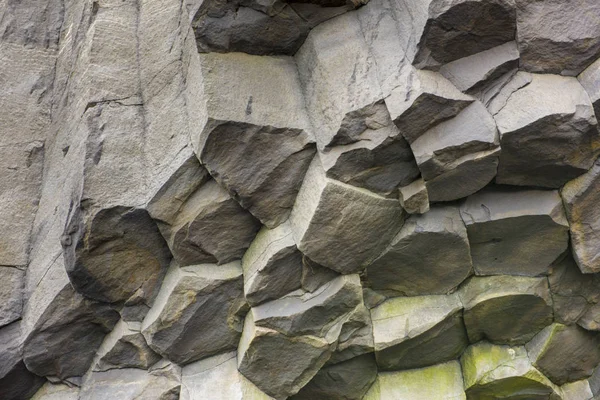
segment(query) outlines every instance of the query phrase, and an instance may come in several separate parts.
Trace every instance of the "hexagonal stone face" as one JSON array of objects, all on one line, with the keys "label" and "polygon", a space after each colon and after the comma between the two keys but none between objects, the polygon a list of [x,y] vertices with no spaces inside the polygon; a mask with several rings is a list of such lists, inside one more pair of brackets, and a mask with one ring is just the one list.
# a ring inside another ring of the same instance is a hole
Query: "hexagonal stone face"
[{"label": "hexagonal stone face", "polygon": [[468,345],[468,341],[462,319],[462,305],[457,295],[448,296],[432,296],[402,297],[390,299],[371,310],[375,351],[378,366],[382,370],[390,370],[416,368],[427,366],[457,358]]},{"label": "hexagonal stone face", "polygon": [[503,106],[498,106],[499,110],[493,112],[499,130],[502,150],[496,183],[514,185],[558,188],[568,181],[586,172],[592,165],[600,151],[600,135],[598,134],[597,123],[589,97],[576,78],[551,75],[528,74],[520,71],[513,80],[518,81],[526,79],[531,82],[516,88],[509,83],[503,90],[506,94],[499,94],[506,100]]},{"label": "hexagonal stone face", "polygon": [[433,399],[446,400],[466,400],[460,364],[456,361],[445,363],[426,368],[394,372],[380,372],[376,381],[364,398],[364,400],[386,400],[390,399],[401,400],[429,400]]},{"label": "hexagonal stone face", "polygon": [[288,57],[259,57],[239,53],[223,54],[211,54],[201,55],[203,92],[206,99],[205,108],[199,111],[205,124],[192,139],[195,151],[201,162],[215,179],[245,208],[264,224],[272,228],[286,220],[308,166],[315,152],[312,130],[305,108],[303,95],[294,60]]},{"label": "hexagonal stone face", "polygon": [[153,305],[142,324],[142,332],[149,346],[159,354],[181,365],[222,352],[234,349],[240,337],[241,322],[236,321],[236,304],[242,301],[243,292],[242,285],[242,271],[239,261],[219,266],[210,264],[182,267],[172,264]]},{"label": "hexagonal stone face", "polygon": [[519,398],[535,400],[546,400],[556,393],[559,389],[540,372],[532,366],[524,347],[514,347],[494,345],[486,342],[481,342],[469,347],[462,356],[460,361],[464,378],[464,386],[468,400],[489,400],[501,398]]},{"label": "hexagonal stone face", "polygon": [[404,221],[404,213],[397,199],[388,199],[367,191],[326,178],[325,174],[319,159],[315,158],[308,171],[290,217],[292,231],[299,250],[312,260],[323,266],[345,274],[361,271],[381,253],[400,229]]},{"label": "hexagonal stone face", "polygon": [[582,273],[595,273],[600,272],[600,241],[596,233],[600,230],[600,211],[597,205],[600,200],[600,161],[597,161],[587,173],[565,185],[561,192],[565,206],[567,218],[569,222],[573,255]]},{"label": "hexagonal stone face", "polygon": [[518,42],[521,55],[521,67],[525,70],[533,72],[553,73],[567,75],[577,75],[600,55],[600,28],[597,23],[597,17],[600,13],[600,4],[593,0],[571,1],[552,0],[543,2],[517,1],[518,11],[517,16]]},{"label": "hexagonal stone face", "polygon": [[430,211],[422,215],[414,215],[408,218],[401,230],[384,253],[367,268],[367,277],[373,289],[397,295],[414,296],[433,294],[444,294],[450,292],[469,276],[472,270],[472,266],[466,230],[457,207],[451,206],[433,206]]},{"label": "hexagonal stone face", "polygon": [[237,371],[236,352],[230,352],[211,357],[185,366],[182,370],[182,385],[180,397],[181,400],[203,400],[209,398],[216,400],[272,400],[272,398],[261,391],[251,382]]},{"label": "hexagonal stone face", "polygon": [[468,198],[459,210],[467,228],[475,274],[482,275],[507,274],[530,276],[547,274],[550,264],[564,252],[568,245],[568,226],[560,197],[556,191],[526,190],[518,191],[511,188],[496,187],[484,190]]},{"label": "hexagonal stone face", "polygon": [[576,325],[568,326],[556,323],[547,327],[535,336],[526,346],[532,364],[557,385],[561,385],[591,376],[594,370],[600,361],[600,352],[598,339],[596,334],[584,330]]},{"label": "hexagonal stone face", "polygon": [[469,339],[473,343],[483,339],[500,344],[523,344],[528,341],[546,326],[553,322],[553,314],[547,279],[543,278],[514,277],[510,276],[492,276],[490,277],[473,277],[460,289],[459,294],[464,306],[464,321]]}]

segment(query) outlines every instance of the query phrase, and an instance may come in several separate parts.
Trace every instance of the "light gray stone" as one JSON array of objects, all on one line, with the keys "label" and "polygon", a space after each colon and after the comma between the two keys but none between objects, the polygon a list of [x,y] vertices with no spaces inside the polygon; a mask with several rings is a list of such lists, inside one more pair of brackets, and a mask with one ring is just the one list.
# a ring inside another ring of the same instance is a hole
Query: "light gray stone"
[{"label": "light gray stone", "polygon": [[367,278],[374,290],[395,295],[413,296],[450,293],[473,272],[466,229],[456,206],[433,206],[430,211],[422,215],[414,215],[408,218],[401,230],[384,253],[367,268]]},{"label": "light gray stone", "polygon": [[205,263],[217,263],[221,264],[241,259],[260,228],[260,222],[244,209],[214,180],[210,180],[188,197],[171,225],[159,224],[162,234],[166,239],[175,260],[182,266]]},{"label": "light gray stone", "polygon": [[420,369],[392,372],[380,372],[375,382],[364,398],[364,400],[385,400],[389,399],[402,400],[429,400],[433,399],[446,400],[466,400],[461,372],[461,365],[456,361],[451,361],[446,363]]},{"label": "light gray stone", "polygon": [[71,387],[66,384],[54,384],[47,381],[34,395],[30,400],[79,400],[79,387]]},{"label": "light gray stone", "polygon": [[209,264],[181,267],[174,263],[171,266],[153,306],[142,323],[141,331],[150,347],[159,354],[179,364],[185,364],[223,352],[233,350],[239,340],[241,329],[241,321],[237,321],[236,305],[242,302],[243,291],[242,273],[240,263],[234,262],[220,266]]},{"label": "light gray stone", "polygon": [[597,120],[600,116],[600,58],[599,58],[581,73],[578,77],[579,81],[585,90],[588,94],[593,105],[595,113]]},{"label": "light gray stone", "polygon": [[432,365],[448,361],[457,358],[468,345],[468,341],[462,317],[462,305],[458,296],[454,294],[449,296],[431,296],[401,297],[390,299],[371,310],[376,360],[380,370],[392,370],[418,368]]},{"label": "light gray stone", "polygon": [[[316,263],[341,273],[354,273],[362,270],[382,252],[402,226],[404,218],[402,209],[397,199],[387,199],[366,190],[343,184],[327,178],[319,160],[315,158],[308,171],[295,203],[290,219],[293,236],[299,250]],[[370,243],[367,248],[363,243]]]},{"label": "light gray stone", "polygon": [[[331,341],[313,336],[287,336],[272,329],[255,326],[251,312],[246,317],[243,334],[238,349],[238,370],[261,390],[268,395],[276,399],[284,399],[296,393],[312,379],[330,357],[334,346]],[[272,371],[277,371],[276,375]]]},{"label": "light gray stone", "polygon": [[561,397],[555,397],[559,389],[531,364],[524,347],[497,346],[483,341],[468,348],[462,356],[461,361],[465,391],[468,399],[524,398],[534,400],[558,399]]},{"label": "light gray stone", "polygon": [[570,383],[563,385],[560,389],[561,395],[563,400],[594,400],[594,393],[593,393],[588,380],[581,380],[579,381]]},{"label": "light gray stone", "polygon": [[493,187],[482,191],[468,198],[459,210],[467,228],[474,268],[477,275],[507,274],[529,276],[547,274],[549,267],[568,247],[568,225],[560,197],[556,191],[528,190],[517,190],[513,188]]},{"label": "light gray stone", "polygon": [[315,151],[312,129],[304,104],[304,99],[294,60],[289,57],[261,57],[235,53],[226,55],[210,54],[200,56],[203,75],[203,94],[207,100],[199,111],[204,122],[192,139],[198,157],[214,178],[238,201],[264,224],[272,229],[287,219],[303,177]]},{"label": "light gray stone", "polygon": [[237,367],[236,352],[230,352],[204,359],[188,365],[183,368],[182,373],[182,386],[180,400],[204,400],[209,398],[213,400],[269,400],[273,398],[262,392],[251,382],[238,372]]},{"label": "light gray stone", "polygon": [[597,206],[600,195],[600,161],[597,161],[589,171],[580,177],[566,184],[561,192],[569,224],[571,243],[574,257],[582,273],[593,273],[600,272],[600,251],[597,234],[600,229],[600,211]]},{"label": "light gray stone", "polygon": [[23,295],[25,271],[22,269],[16,267],[0,266],[0,327],[8,324],[21,318],[23,303]]},{"label": "light gray stone", "polygon": [[486,186],[496,175],[500,151],[498,134],[494,120],[482,103],[477,101],[468,106],[455,117],[443,122],[429,130],[410,144],[423,178],[426,184],[430,201],[452,201],[472,194]]},{"label": "light gray stone", "polygon": [[262,228],[244,255],[242,262],[242,266],[244,273],[244,293],[247,300],[252,307],[268,300],[273,300],[283,296],[288,293],[300,288],[303,268],[303,255],[299,252],[293,239],[291,229],[287,222],[273,229]]},{"label": "light gray stone", "polygon": [[490,277],[473,277],[460,289],[459,294],[464,306],[464,321],[469,339],[473,343],[485,339],[493,343],[515,345],[524,344],[553,321],[552,302],[548,287],[548,282],[546,278],[538,278],[503,276],[492,276]]},{"label": "light gray stone", "polygon": [[[576,78],[544,74],[529,74],[530,83],[515,91],[504,88],[510,92],[504,105],[494,115],[499,130],[502,150],[496,182],[502,184],[557,188],[587,171],[592,165],[600,151],[600,137],[590,98]],[[514,79],[521,80],[524,72],[519,72]]]},{"label": "light gray stone", "polygon": [[600,303],[595,303],[590,306],[581,317],[578,321],[578,324],[585,329],[591,331],[596,331],[596,332],[600,331]]},{"label": "light gray stone", "polygon": [[179,400],[181,368],[164,362],[149,371],[131,368],[114,370],[103,372],[93,372],[87,376],[83,383],[79,397],[80,400],[105,400],[116,399],[131,400],[142,399]]},{"label": "light gray stone", "polygon": [[455,116],[475,100],[473,98],[462,93],[449,81],[437,72],[421,70],[412,70],[408,72],[410,77],[405,84],[399,86],[391,92],[390,96],[385,99],[385,103],[394,122],[409,143],[413,142],[430,129],[441,122]]},{"label": "light gray stone", "polygon": [[353,143],[365,136],[366,129],[378,129],[382,117],[377,104],[383,98],[377,78],[374,61],[370,54],[363,36],[356,13],[348,13],[323,23],[311,31],[306,41],[295,56],[309,114],[315,130],[315,137],[320,150],[333,146]]},{"label": "light gray stone", "polygon": [[517,8],[517,39],[521,56],[521,67],[525,70],[533,72],[553,73],[567,75],[577,75],[597,58],[600,54],[600,28],[597,23],[597,17],[600,13],[600,4],[593,0],[573,1],[552,0],[543,2],[523,0],[516,0]]},{"label": "light gray stone", "polygon": [[337,326],[343,323],[354,309],[362,303],[362,289],[359,276],[357,274],[341,276],[323,285],[312,293],[299,290],[291,293],[279,299],[254,307],[250,311],[255,326],[269,328],[288,336],[308,335],[326,338],[332,329],[340,330]]},{"label": "light gray stone", "polygon": [[600,361],[600,351],[597,337],[594,333],[586,331],[576,325],[567,326],[562,324],[554,323],[540,332],[525,346],[532,364],[553,382],[558,385],[576,381],[591,376],[595,368]]},{"label": "light gray stone", "polygon": [[442,75],[452,82],[459,90],[470,93],[474,93],[481,89],[490,82],[495,80],[511,70],[518,67],[519,57],[519,53],[516,42],[512,41],[490,49],[451,62],[442,66],[439,71]]},{"label": "light gray stone", "polygon": [[429,211],[430,207],[428,194],[426,185],[421,177],[410,184],[399,188],[399,200],[401,205],[406,212],[410,214],[423,214]]},{"label": "light gray stone", "polygon": [[147,344],[145,339],[140,331],[141,324],[134,322],[127,322],[120,320],[115,326],[109,335],[106,336],[104,341],[97,351],[97,360],[93,368],[94,371],[106,371],[111,369],[124,368],[133,368],[148,369],[162,358],[152,350]]},{"label": "light gray stone", "polygon": [[307,385],[302,388],[297,394],[290,397],[290,400],[308,400],[319,399],[344,400],[361,400],[377,377],[377,367],[373,354],[367,354],[362,356],[356,357],[344,362],[322,368]]}]

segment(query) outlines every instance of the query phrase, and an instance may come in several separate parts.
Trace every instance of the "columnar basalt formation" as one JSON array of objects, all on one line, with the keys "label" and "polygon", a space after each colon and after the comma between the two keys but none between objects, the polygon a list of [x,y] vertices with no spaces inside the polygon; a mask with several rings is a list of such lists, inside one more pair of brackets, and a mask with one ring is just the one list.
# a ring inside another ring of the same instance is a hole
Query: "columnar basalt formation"
[{"label": "columnar basalt formation", "polygon": [[0,0],[0,400],[410,400],[465,399],[590,400],[600,398],[600,17],[600,2],[589,0]]}]

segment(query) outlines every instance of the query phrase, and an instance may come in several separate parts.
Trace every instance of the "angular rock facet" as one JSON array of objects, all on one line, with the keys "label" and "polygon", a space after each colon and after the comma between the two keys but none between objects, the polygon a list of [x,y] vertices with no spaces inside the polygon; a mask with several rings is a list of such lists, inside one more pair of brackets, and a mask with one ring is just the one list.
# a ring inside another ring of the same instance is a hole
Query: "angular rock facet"
[{"label": "angular rock facet", "polygon": [[585,90],[588,94],[593,105],[595,113],[597,119],[600,118],[600,57],[577,77],[579,81]]},{"label": "angular rock facet", "polygon": [[416,180],[412,183],[406,186],[399,188],[399,201],[405,211],[410,214],[423,214],[429,211],[430,208],[427,188],[422,178]]},{"label": "angular rock facet", "polygon": [[13,267],[8,267],[0,266],[0,327],[7,325],[12,322],[20,319],[23,306],[23,295],[25,271],[19,268]]}]

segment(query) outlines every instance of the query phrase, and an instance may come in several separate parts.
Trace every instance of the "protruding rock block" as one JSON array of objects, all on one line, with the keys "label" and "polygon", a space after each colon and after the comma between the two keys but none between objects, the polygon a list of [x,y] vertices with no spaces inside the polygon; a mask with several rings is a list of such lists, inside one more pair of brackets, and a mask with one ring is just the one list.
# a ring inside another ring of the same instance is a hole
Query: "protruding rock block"
[{"label": "protruding rock block", "polygon": [[22,323],[18,321],[0,328],[0,392],[4,398],[12,400],[29,399],[44,383],[44,379],[29,371],[26,367],[23,361],[23,340]]},{"label": "protruding rock block", "polygon": [[181,400],[203,400],[207,399],[218,400],[272,400],[272,398],[261,391],[251,382],[237,371],[236,352],[231,352],[218,355],[195,362],[186,366],[182,370],[182,385],[180,397]]},{"label": "protruding rock block", "polygon": [[486,338],[491,343],[517,345],[525,343],[553,321],[552,302],[548,288],[547,278],[537,278],[502,276],[492,276],[490,277],[474,277],[461,288],[459,294],[464,306],[464,321],[469,339],[473,343]]},{"label": "protruding rock block", "polygon": [[80,400],[112,399],[134,400],[142,399],[179,400],[181,368],[165,362],[161,363],[149,371],[131,368],[110,370],[105,372],[94,372],[87,376],[83,383],[79,397]]},{"label": "protruding rock block", "polygon": [[341,325],[351,312],[362,303],[362,289],[359,276],[357,274],[341,276],[322,286],[312,293],[299,290],[281,298],[252,308],[250,312],[255,326],[272,329],[289,336],[304,335],[310,335],[325,338],[333,329],[338,331],[334,336],[339,336],[339,329],[336,325]]},{"label": "protruding rock block", "polygon": [[600,58],[594,62],[577,77],[579,81],[585,90],[588,94],[593,105],[595,113],[597,119],[600,118]]},{"label": "protruding rock block", "polygon": [[486,275],[505,274],[531,276],[547,274],[550,264],[564,252],[568,245],[568,226],[561,199],[556,191],[528,190],[516,190],[512,188],[495,187],[488,189],[469,197],[461,207],[461,215],[467,228],[474,268],[477,275]]},{"label": "protruding rock block", "polygon": [[392,372],[383,372],[379,373],[377,379],[364,398],[364,400],[386,400],[390,399],[399,400],[429,400],[433,399],[446,400],[466,400],[461,372],[461,366],[456,360],[451,362],[420,369]]},{"label": "protruding rock block", "polygon": [[234,349],[240,337],[241,321],[236,321],[236,304],[242,301],[243,293],[242,284],[242,271],[239,261],[219,266],[213,264],[179,267],[173,263],[163,282],[161,289],[152,308],[148,313],[142,325],[142,332],[150,347],[159,354],[179,364],[186,364],[216,354]]},{"label": "protruding rock block", "polygon": [[261,390],[276,399],[284,399],[296,393],[314,377],[331,355],[333,345],[328,340],[312,336],[287,336],[272,329],[255,326],[251,312],[246,317],[243,334],[238,349],[238,370]]},{"label": "protruding rock block", "polygon": [[201,55],[203,78],[203,95],[209,100],[204,103],[206,108],[199,111],[203,117],[204,125],[192,142],[200,160],[210,173],[244,208],[248,210],[264,224],[272,228],[286,220],[308,166],[315,152],[310,122],[306,112],[303,95],[294,60],[288,57],[262,57],[233,53]]},{"label": "protruding rock block", "polygon": [[119,206],[89,211],[82,209],[75,210],[61,240],[63,245],[66,268],[70,280],[77,291],[92,299],[107,302],[124,302],[135,303],[150,302],[157,290],[171,258],[171,254],[155,223],[147,212],[143,209]]},{"label": "protruding rock block", "polygon": [[586,172],[592,165],[600,151],[600,137],[590,98],[576,78],[551,75],[529,74],[520,71],[513,79],[518,82],[524,79],[531,80],[526,86],[508,84],[498,96],[506,99],[497,111],[492,111],[499,130],[502,150],[496,182],[502,184],[556,188]]},{"label": "protruding rock block", "polygon": [[336,349],[329,360],[327,364],[335,364],[366,354],[374,352],[374,347],[373,330],[370,312],[365,306],[361,304],[350,314],[342,326],[339,335]]},{"label": "protruding rock block", "polygon": [[293,239],[290,225],[286,222],[273,229],[263,227],[246,252],[242,260],[242,266],[244,273],[244,292],[246,299],[251,306],[259,304],[268,300],[273,300],[281,297],[299,288],[301,284],[303,265],[303,255],[299,252]]},{"label": "protruding rock block", "polygon": [[560,387],[560,392],[563,400],[594,400],[595,395],[591,385],[588,380],[581,380],[576,382],[566,384]]},{"label": "protruding rock block", "polygon": [[466,394],[469,400],[508,398],[523,398],[537,400],[555,398],[558,388],[531,364],[524,347],[514,347],[494,345],[486,342],[481,342],[468,348],[461,358],[462,369]]},{"label": "protruding rock block", "polygon": [[21,318],[21,316],[23,305],[23,292],[24,286],[25,270],[15,267],[0,266],[0,327],[8,324]]},{"label": "protruding rock block", "polygon": [[600,238],[596,235],[600,228],[600,210],[598,206],[600,199],[600,161],[597,161],[587,173],[565,185],[561,192],[565,207],[570,230],[571,243],[574,257],[582,273],[595,273],[600,272]]},{"label": "protruding rock block", "polygon": [[457,358],[468,345],[468,341],[462,317],[462,305],[457,295],[446,296],[430,296],[402,297],[390,299],[371,310],[376,359],[380,370],[391,370],[417,368],[444,362]]},{"label": "protruding rock block", "polygon": [[600,352],[598,339],[596,333],[588,332],[576,325],[568,326],[556,323],[547,327],[535,336],[526,346],[527,351],[533,365],[554,383],[560,385],[589,377],[600,362]]},{"label": "protruding rock block", "polygon": [[133,368],[148,369],[162,358],[157,354],[148,346],[144,337],[140,332],[141,324],[136,322],[126,322],[121,319],[115,326],[110,334],[106,336],[104,341],[97,352],[97,361],[93,371],[105,371],[110,369],[125,368]]},{"label": "protruding rock block", "polygon": [[214,180],[210,180],[193,193],[187,200],[180,210],[172,225],[160,225],[161,231],[166,238],[174,258],[182,266],[204,263],[217,263],[221,264],[241,259],[260,228],[260,222],[233,200],[225,190]]},{"label": "protruding rock block", "polygon": [[411,78],[407,80],[403,86],[398,86],[385,101],[392,119],[409,143],[413,142],[430,129],[441,122],[455,116],[475,100],[462,93],[449,81],[438,73],[424,70],[413,70],[409,73]]},{"label": "protruding rock block", "polygon": [[433,206],[430,211],[422,215],[414,215],[409,217],[398,234],[384,253],[367,268],[367,277],[373,289],[397,295],[414,296],[433,294],[445,294],[453,290],[471,274],[472,266],[466,229],[456,206]]},{"label": "protruding rock block", "polygon": [[496,175],[500,151],[498,135],[496,125],[494,120],[482,103],[477,101],[467,107],[455,117],[441,123],[428,131],[411,143],[411,147],[423,178],[426,183],[430,201],[452,201],[472,194],[486,186]]},{"label": "protruding rock block", "polygon": [[600,13],[600,4],[594,0],[569,1],[553,0],[542,2],[517,0],[517,38],[521,55],[521,68],[531,72],[553,73],[565,75],[577,75],[597,58],[600,54],[600,28],[597,23],[597,17]]},{"label": "protruding rock block", "polygon": [[399,188],[399,200],[401,205],[406,212],[410,214],[423,214],[429,211],[430,207],[428,194],[426,185],[421,177],[410,184]]},{"label": "protruding rock block", "polygon": [[506,73],[518,67],[519,57],[519,53],[516,42],[512,41],[479,53],[453,61],[441,67],[439,71],[442,75],[452,82],[461,92],[474,93],[480,90],[489,83],[500,77]]},{"label": "protruding rock block", "polygon": [[[293,235],[300,251],[317,263],[333,270],[346,274],[361,271],[381,253],[400,229],[404,221],[403,212],[398,200],[385,198],[365,190],[353,187],[327,178],[319,159],[315,158],[309,169],[299,193],[290,218]],[[367,242],[370,246],[363,246]]]},{"label": "protruding rock block", "polygon": [[308,384],[301,389],[297,394],[290,397],[290,400],[312,400],[317,399],[340,400],[361,400],[376,379],[377,375],[377,367],[373,354],[366,354],[337,364],[326,366],[319,371]]},{"label": "protruding rock block", "polygon": [[377,103],[383,99],[377,77],[375,65],[363,36],[358,18],[356,13],[350,13],[325,22],[312,30],[304,44],[295,56],[306,99],[308,111],[314,126],[317,143],[321,150],[331,146],[347,144],[358,141],[367,129],[377,129],[382,116]]}]

